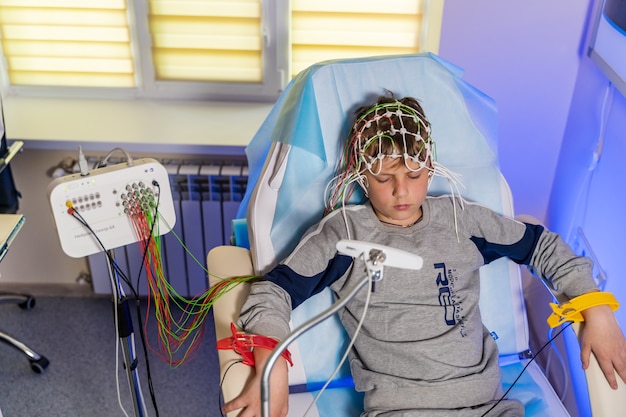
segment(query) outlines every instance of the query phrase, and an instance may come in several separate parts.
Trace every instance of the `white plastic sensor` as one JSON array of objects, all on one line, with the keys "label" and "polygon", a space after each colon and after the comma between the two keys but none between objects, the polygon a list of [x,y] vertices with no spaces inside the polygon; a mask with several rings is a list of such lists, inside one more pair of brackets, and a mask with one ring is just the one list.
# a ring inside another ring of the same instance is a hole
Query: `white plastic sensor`
[{"label": "white plastic sensor", "polygon": [[356,258],[361,257],[375,265],[379,264],[405,269],[418,270],[422,268],[423,264],[423,259],[417,255],[406,251],[391,247],[372,243],[354,240],[344,240],[339,241],[336,245],[337,250],[341,253]]}]

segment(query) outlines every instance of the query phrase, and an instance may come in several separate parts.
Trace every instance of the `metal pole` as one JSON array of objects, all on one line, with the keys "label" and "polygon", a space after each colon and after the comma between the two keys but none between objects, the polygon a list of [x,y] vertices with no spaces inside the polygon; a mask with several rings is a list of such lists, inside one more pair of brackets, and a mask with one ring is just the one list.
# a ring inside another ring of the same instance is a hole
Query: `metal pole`
[{"label": "metal pole", "polygon": [[277,360],[285,349],[296,339],[300,336],[344,307],[351,299],[355,297],[359,290],[370,281],[370,274],[368,273],[365,278],[358,282],[356,286],[348,295],[337,301],[326,310],[304,323],[293,331],[288,337],[276,346],[269,357],[267,362],[262,372],[261,385],[262,417],[270,417],[269,394],[270,383],[269,378],[272,369]]},{"label": "metal pole", "polygon": [[128,304],[128,299],[120,293],[117,280],[111,263],[115,259],[113,250],[109,250],[109,263],[108,261],[112,290],[115,297],[115,307],[117,311],[117,323],[114,324],[117,326],[119,340],[123,354],[124,366],[136,417],[142,417],[146,415],[143,406],[141,388],[137,379],[137,362],[133,355],[131,347],[133,331],[132,318]]}]

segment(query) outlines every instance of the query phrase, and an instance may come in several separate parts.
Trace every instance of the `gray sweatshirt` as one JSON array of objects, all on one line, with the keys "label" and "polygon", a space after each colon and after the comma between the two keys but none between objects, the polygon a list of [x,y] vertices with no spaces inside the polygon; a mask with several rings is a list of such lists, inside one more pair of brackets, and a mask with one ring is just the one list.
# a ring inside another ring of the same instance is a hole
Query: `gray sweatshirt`
[{"label": "gray sweatshirt", "polygon": [[[239,326],[249,333],[262,334],[282,339],[288,335],[291,310],[329,285],[339,298],[346,294],[364,276],[365,262],[337,253],[335,244],[346,237],[348,227],[351,239],[393,247],[417,254],[425,260],[421,270],[413,270],[385,267],[383,280],[377,283],[371,297],[365,320],[350,356],[350,364],[356,389],[365,392],[365,410],[448,409],[471,407],[498,399],[501,394],[497,346],[482,323],[479,307],[479,267],[501,257],[507,257],[520,264],[529,265],[556,290],[572,297],[597,289],[591,274],[591,263],[587,258],[577,257],[559,236],[539,226],[526,224],[500,215],[480,205],[465,202],[463,209],[449,196],[427,198],[423,204],[423,216],[420,222],[408,228],[387,225],[379,221],[369,203],[345,208],[345,218],[340,210],[331,213],[306,233],[290,256],[266,275],[265,280],[253,284],[250,294],[241,311]],[[351,337],[363,312],[367,291],[363,290],[340,312],[340,320]]]}]

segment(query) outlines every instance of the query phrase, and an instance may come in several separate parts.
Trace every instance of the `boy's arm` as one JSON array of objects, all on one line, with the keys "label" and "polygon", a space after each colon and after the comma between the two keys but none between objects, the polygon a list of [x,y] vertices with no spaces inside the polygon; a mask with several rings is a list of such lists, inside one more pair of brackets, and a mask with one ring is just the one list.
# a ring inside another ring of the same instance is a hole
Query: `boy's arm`
[{"label": "boy's arm", "polygon": [[[280,287],[265,280],[252,283],[248,295],[242,307],[238,321],[238,327],[249,333],[260,334],[279,339],[283,338],[289,334],[289,321],[291,310],[289,295]],[[254,375],[249,379],[240,395],[227,403],[222,408],[223,413],[241,410],[237,417],[261,417],[262,413],[261,394],[261,378],[263,370],[272,350],[257,347],[253,350],[254,360]],[[270,417],[285,417],[288,409],[288,371],[286,359],[279,358],[275,364],[270,375]]]},{"label": "boy's arm", "polygon": [[[626,383],[626,340],[610,306],[606,304],[580,311],[585,321],[580,338],[582,367],[586,370],[589,366],[591,352],[595,356],[606,379],[612,389],[617,389],[617,375]],[[576,256],[569,246],[558,235],[548,231],[544,231],[539,240],[533,258],[532,266],[539,266],[540,276],[544,277],[549,276],[548,280],[554,289],[565,294],[570,298],[598,290],[592,277],[592,262],[587,258]]]},{"label": "boy's arm", "polygon": [[[223,406],[222,412],[227,413],[235,410],[242,409],[238,417],[260,417],[262,408],[261,399],[261,377],[263,369],[272,351],[267,349],[258,348],[254,350],[255,366],[255,374],[249,381],[241,394],[237,397]],[[286,417],[288,409],[288,397],[289,393],[288,380],[288,370],[286,360],[280,358],[275,364],[270,375],[270,417]]]},{"label": "boy's arm", "polygon": [[[589,366],[591,353],[593,353],[607,381],[613,390],[618,388],[616,373],[626,384],[626,340],[610,306],[606,305],[601,305],[596,307],[589,308],[581,312],[584,319],[584,326],[580,336],[582,368],[587,370]],[[533,257],[534,264],[528,265],[531,272],[541,278],[546,279],[544,272],[537,274],[536,264],[540,264],[542,269],[551,269],[552,279],[549,279],[551,287],[567,293],[572,297],[592,291],[595,284],[592,277],[591,263],[587,258],[576,257],[570,247],[558,235],[545,230]],[[535,219],[525,216],[522,220],[530,224],[538,225],[540,223]],[[582,259],[586,263],[579,263]]]},{"label": "boy's arm", "polygon": [[593,353],[608,382],[612,389],[617,389],[618,386],[616,377],[616,373],[626,384],[626,341],[612,310],[608,305],[599,305],[601,306],[592,307],[581,312],[584,318],[584,327],[582,331],[581,342],[581,358],[583,369],[587,369],[589,365],[590,354]]}]

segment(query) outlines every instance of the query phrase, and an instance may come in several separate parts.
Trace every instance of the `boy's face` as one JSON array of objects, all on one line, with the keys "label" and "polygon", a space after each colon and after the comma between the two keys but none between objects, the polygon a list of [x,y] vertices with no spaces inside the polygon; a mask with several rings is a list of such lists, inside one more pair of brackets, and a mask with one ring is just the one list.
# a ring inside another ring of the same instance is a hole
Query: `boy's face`
[{"label": "boy's face", "polygon": [[[405,164],[403,158],[393,159],[387,157],[382,159],[382,168],[377,176],[366,170],[364,174],[367,179],[367,190],[369,198],[377,216],[381,221],[401,226],[410,226],[419,220],[422,214],[421,206],[427,195],[429,176],[429,171],[425,168],[414,171],[409,170]],[[419,168],[415,162],[409,161],[409,166],[415,169]]]}]

